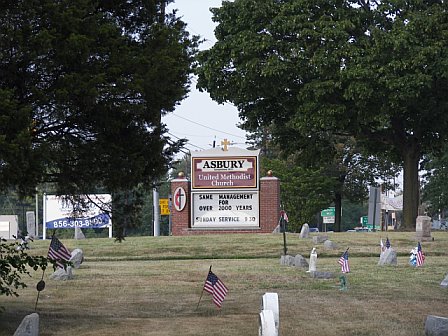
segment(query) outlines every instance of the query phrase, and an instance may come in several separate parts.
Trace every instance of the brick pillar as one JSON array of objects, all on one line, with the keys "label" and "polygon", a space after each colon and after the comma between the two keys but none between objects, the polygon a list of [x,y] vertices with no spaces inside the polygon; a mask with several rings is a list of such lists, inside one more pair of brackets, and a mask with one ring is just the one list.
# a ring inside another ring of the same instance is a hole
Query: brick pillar
[{"label": "brick pillar", "polygon": [[[178,178],[171,181],[171,194],[173,197],[172,205],[170,210],[171,212],[171,227],[172,235],[177,236],[186,234],[190,226],[190,215],[191,203],[190,182],[185,178],[183,173],[179,173]],[[178,187],[182,187],[184,189],[186,196],[186,202],[185,206],[181,211],[177,211],[174,205],[174,193]]]},{"label": "brick pillar", "polygon": [[280,180],[277,178],[272,176],[272,172],[270,170],[267,177],[262,177],[260,180],[260,226],[261,232],[266,233],[272,233],[276,227],[277,227],[280,215]]}]

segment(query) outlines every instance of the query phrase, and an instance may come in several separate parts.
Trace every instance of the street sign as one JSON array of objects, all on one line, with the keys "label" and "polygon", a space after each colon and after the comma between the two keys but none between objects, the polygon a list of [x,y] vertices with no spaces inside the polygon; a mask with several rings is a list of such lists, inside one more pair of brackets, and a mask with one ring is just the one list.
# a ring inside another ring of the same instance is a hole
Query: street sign
[{"label": "street sign", "polygon": [[368,222],[368,216],[362,216],[361,219],[361,223],[363,227],[367,226]]},{"label": "street sign", "polygon": [[324,216],[323,219],[323,223],[326,224],[330,224],[335,223],[335,217],[333,216]]},{"label": "street sign", "polygon": [[169,203],[169,199],[167,198],[165,199],[159,199],[160,210],[160,214],[163,215],[170,215]]},{"label": "street sign", "polygon": [[324,217],[335,217],[335,209],[334,207],[330,207],[321,211],[321,216]]}]

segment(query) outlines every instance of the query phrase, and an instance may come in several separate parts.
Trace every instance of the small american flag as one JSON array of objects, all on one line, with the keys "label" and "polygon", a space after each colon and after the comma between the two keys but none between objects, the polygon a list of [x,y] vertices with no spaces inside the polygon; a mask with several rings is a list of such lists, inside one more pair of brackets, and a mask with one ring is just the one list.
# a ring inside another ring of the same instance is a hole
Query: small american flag
[{"label": "small american flag", "polygon": [[53,236],[50,245],[48,253],[48,258],[55,261],[59,268],[64,268],[64,264],[60,260],[69,261],[71,257],[71,254],[69,250],[61,243],[57,237]]},{"label": "small american flag", "polygon": [[341,269],[342,273],[349,273],[350,271],[349,263],[348,258],[348,248],[342,255],[339,260],[338,263],[341,265]]},{"label": "small american flag", "polygon": [[204,285],[204,290],[213,295],[213,301],[220,309],[228,291],[228,289],[220,279],[210,270],[207,277],[206,281]]},{"label": "small american flag", "polygon": [[423,265],[425,260],[425,256],[422,250],[420,242],[418,242],[416,258],[416,267],[421,266]]},{"label": "small american flag", "polygon": [[391,246],[390,242],[388,237],[387,237],[386,241],[386,245],[385,243],[387,249],[389,249]]}]

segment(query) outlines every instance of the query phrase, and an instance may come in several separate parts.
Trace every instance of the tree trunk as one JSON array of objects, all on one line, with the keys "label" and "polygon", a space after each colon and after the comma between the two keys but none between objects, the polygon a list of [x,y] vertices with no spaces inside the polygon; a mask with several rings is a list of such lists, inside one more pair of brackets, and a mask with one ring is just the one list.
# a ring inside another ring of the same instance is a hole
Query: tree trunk
[{"label": "tree trunk", "polygon": [[335,196],[334,202],[335,208],[335,216],[334,231],[337,232],[341,232],[341,224],[342,204],[342,196],[340,193],[336,193]]},{"label": "tree trunk", "polygon": [[404,178],[403,191],[403,220],[400,229],[406,231],[411,231],[415,230],[416,218],[418,216],[419,196],[419,181],[418,168],[420,157],[420,150],[417,143],[408,147],[403,153],[403,158],[404,162],[403,169]]}]

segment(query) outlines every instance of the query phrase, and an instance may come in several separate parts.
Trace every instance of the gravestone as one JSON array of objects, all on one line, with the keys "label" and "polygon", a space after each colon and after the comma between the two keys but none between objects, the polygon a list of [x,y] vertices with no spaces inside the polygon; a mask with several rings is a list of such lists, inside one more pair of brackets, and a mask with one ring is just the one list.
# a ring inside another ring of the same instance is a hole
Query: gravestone
[{"label": "gravestone", "polygon": [[317,253],[316,248],[313,248],[311,253],[310,256],[309,268],[307,272],[315,272],[317,269]]},{"label": "gravestone", "polygon": [[55,272],[51,275],[50,274],[50,279],[58,281],[61,281],[70,280],[74,278],[71,265],[66,267],[68,268],[65,269],[61,268],[57,268]]},{"label": "gravestone", "polygon": [[278,336],[278,333],[276,328],[275,327],[275,322],[274,313],[270,310],[262,310],[259,314],[259,336]]},{"label": "gravestone", "polygon": [[294,259],[295,259],[295,266],[299,268],[303,268],[308,269],[309,265],[307,261],[302,255],[298,254],[297,254]]},{"label": "gravestone", "polygon": [[328,241],[328,236],[326,235],[315,235],[317,236],[313,236],[313,243],[316,244],[322,243],[326,241],[327,239]]},{"label": "gravestone", "polygon": [[448,273],[447,273],[441,283],[440,286],[444,288],[448,288]]},{"label": "gravestone", "polygon": [[379,265],[381,266],[386,265],[397,265],[397,254],[395,250],[391,248],[387,248],[385,251],[381,252],[380,257],[378,264]]},{"label": "gravestone", "polygon": [[338,248],[337,244],[330,240],[326,240],[324,243],[324,248],[327,249],[331,250],[336,249]]},{"label": "gravestone", "polygon": [[24,317],[24,318],[19,326],[16,330],[13,336],[38,336],[39,334],[39,316],[37,313],[33,313]]},{"label": "gravestone", "polygon": [[27,232],[29,237],[34,238],[35,238],[36,234],[36,226],[35,215],[34,211],[27,211],[26,214],[26,218]]},{"label": "gravestone", "polygon": [[71,253],[71,257],[70,260],[72,263],[72,267],[75,267],[73,268],[78,269],[84,260],[83,252],[81,249],[77,248],[78,249],[74,249]]},{"label": "gravestone", "polygon": [[309,237],[309,225],[306,223],[302,225],[301,231],[299,235],[299,238],[304,239],[310,238]]},{"label": "gravestone", "polygon": [[431,241],[433,240],[431,236],[431,218],[428,216],[418,216],[416,222],[416,240],[421,241]]},{"label": "gravestone", "polygon": [[289,255],[282,255],[281,258],[280,263],[281,265],[290,266],[294,266],[295,264],[295,258],[293,256]]},{"label": "gravestone", "polygon": [[81,228],[77,227],[75,227],[75,230],[74,239],[80,240],[81,239],[85,239],[85,237],[84,233],[83,233]]},{"label": "gravestone", "polygon": [[436,316],[432,315],[428,315],[426,319],[425,326],[425,335],[428,336],[447,336],[448,334],[448,318],[444,317]]},{"label": "gravestone", "polygon": [[321,271],[312,271],[311,270],[310,275],[312,278],[321,279],[330,279],[335,277],[334,273],[333,272]]},{"label": "gravestone", "polygon": [[278,294],[276,293],[272,293],[268,292],[263,295],[261,303],[261,310],[269,310],[273,312],[274,316],[275,327],[278,332],[279,326],[279,305]]}]

